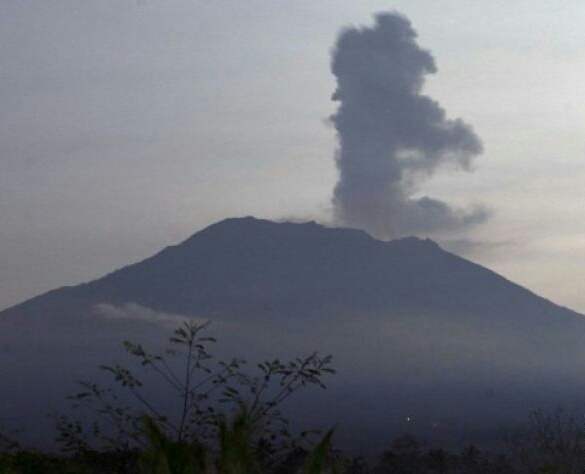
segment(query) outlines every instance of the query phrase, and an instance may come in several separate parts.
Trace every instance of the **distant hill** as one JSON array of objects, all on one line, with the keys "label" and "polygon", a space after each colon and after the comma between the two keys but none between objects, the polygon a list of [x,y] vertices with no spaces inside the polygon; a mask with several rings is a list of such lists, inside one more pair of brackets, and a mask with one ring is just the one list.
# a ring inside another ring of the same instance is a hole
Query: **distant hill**
[{"label": "distant hill", "polygon": [[[412,237],[388,242],[380,241],[359,230],[326,228],[315,223],[276,223],[250,217],[226,220],[210,226],[178,245],[168,247],[152,257],[88,283],[55,290],[0,312],[0,367],[13,390],[2,390],[0,419],[28,424],[24,411],[32,413],[50,407],[60,408],[63,393],[71,393],[69,381],[89,373],[107,357],[122,357],[114,348],[125,338],[153,340],[168,334],[169,324],[183,316],[213,319],[215,332],[224,340],[223,351],[241,355],[300,354],[314,349],[332,352],[340,369],[329,393],[310,396],[311,405],[298,402],[290,407],[300,421],[339,422],[348,429],[339,437],[349,445],[372,447],[372,436],[380,446],[389,434],[410,430],[430,439],[447,439],[453,442],[488,439],[500,425],[519,421],[534,407],[559,403],[574,405],[585,387],[581,374],[585,360],[585,317],[540,297],[481,266],[442,250],[435,242]],[[46,389],[44,395],[30,388],[40,381]]]}]

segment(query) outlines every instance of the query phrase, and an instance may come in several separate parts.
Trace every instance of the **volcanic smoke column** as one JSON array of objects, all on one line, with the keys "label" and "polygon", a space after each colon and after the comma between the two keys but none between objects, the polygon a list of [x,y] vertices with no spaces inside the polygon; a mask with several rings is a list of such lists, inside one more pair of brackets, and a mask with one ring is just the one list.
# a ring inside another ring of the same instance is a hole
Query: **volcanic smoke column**
[{"label": "volcanic smoke column", "polygon": [[415,43],[417,35],[408,19],[396,13],[384,13],[376,16],[373,28],[349,28],[342,31],[335,46],[332,57],[332,71],[337,80],[337,89],[331,99],[339,102],[339,108],[331,119],[338,133],[339,147],[336,158],[340,176],[333,195],[334,219],[338,223],[364,229],[376,236],[384,238],[457,229],[485,221],[488,212],[482,207],[466,210],[454,209],[444,202],[427,197],[414,198],[421,182],[433,175],[441,164],[449,162],[469,172],[472,159],[482,152],[482,144],[470,126],[459,119],[449,120],[439,103],[421,94],[425,75],[437,72],[433,56]]}]

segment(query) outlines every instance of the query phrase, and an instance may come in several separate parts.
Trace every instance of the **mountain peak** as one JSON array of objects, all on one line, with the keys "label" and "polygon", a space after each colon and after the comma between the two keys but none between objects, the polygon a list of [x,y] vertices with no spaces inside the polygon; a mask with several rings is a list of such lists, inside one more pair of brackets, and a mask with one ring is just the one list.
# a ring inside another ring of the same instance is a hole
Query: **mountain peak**
[{"label": "mountain peak", "polygon": [[376,240],[360,229],[342,228],[334,228],[328,227],[313,220],[304,222],[280,221],[280,222],[257,218],[252,216],[228,218],[211,225],[194,234],[177,247],[189,247],[199,242],[203,239],[219,239],[225,242],[229,240],[233,242],[239,239],[246,241],[252,240],[257,241],[263,240],[284,241],[292,239],[309,239],[309,240],[326,238],[357,239],[372,241]]},{"label": "mountain peak", "polygon": [[267,232],[297,233],[302,231],[325,235],[335,236],[339,238],[344,238],[349,236],[371,242],[375,242],[413,249],[426,249],[443,250],[436,242],[428,238],[422,238],[411,236],[385,241],[373,237],[364,230],[346,227],[332,227],[319,223],[314,220],[306,221],[275,221],[248,216],[227,218],[211,225],[192,235],[185,243],[202,234],[212,233],[217,234],[223,234],[247,232]]},{"label": "mountain peak", "polygon": [[434,241],[428,238],[421,238],[413,236],[409,236],[398,239],[388,241],[388,243],[394,246],[400,246],[414,250],[438,250],[443,251],[443,249]]},{"label": "mountain peak", "polygon": [[243,314],[283,312],[313,313],[324,308],[344,308],[351,311],[395,311],[429,309],[445,312],[473,312],[515,318],[514,313],[524,314],[557,311],[550,302],[547,310],[541,305],[544,300],[487,269],[444,251],[433,240],[410,237],[389,241],[378,240],[361,230],[346,228],[331,228],[313,221],[302,223],[278,222],[246,216],[226,219],[209,226],[177,245],[169,247],[148,259],[113,272],[97,280],[33,299],[46,302],[60,299],[65,290],[68,299],[92,304],[106,302],[121,304],[130,302],[164,311],[189,315],[224,314],[236,318]]}]

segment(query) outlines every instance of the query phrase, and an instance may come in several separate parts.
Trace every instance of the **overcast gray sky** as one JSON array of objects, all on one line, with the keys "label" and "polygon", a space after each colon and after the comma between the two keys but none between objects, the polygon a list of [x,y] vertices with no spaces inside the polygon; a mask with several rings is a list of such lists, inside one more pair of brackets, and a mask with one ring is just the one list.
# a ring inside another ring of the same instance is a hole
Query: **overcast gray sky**
[{"label": "overcast gray sky", "polygon": [[585,3],[581,0],[480,1],[416,0],[379,1],[103,0],[88,1],[0,0],[0,309],[61,285],[83,282],[146,257],[222,218],[245,215],[276,219],[284,217],[331,219],[331,194],[338,178],[333,156],[337,147],[335,128],[326,121],[339,105],[330,99],[337,85],[330,68],[331,51],[342,26],[373,25],[373,13],[396,10],[408,17],[418,34],[418,44],[433,54],[439,72],[428,77],[423,93],[438,101],[451,118],[462,117],[483,142],[484,152],[474,160],[472,173],[446,167],[424,183],[420,192],[463,207],[481,203],[491,209],[491,218],[478,226],[429,235],[448,247],[557,302],[585,313],[585,194],[585,89],[582,84],[585,76]]}]

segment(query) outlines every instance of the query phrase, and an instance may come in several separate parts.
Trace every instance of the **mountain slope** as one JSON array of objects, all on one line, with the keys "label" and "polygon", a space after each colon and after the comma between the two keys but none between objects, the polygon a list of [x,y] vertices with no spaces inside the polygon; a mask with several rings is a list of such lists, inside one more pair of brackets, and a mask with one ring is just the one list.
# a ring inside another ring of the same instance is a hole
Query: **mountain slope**
[{"label": "mountain slope", "polygon": [[482,441],[505,423],[519,423],[533,407],[553,405],[578,406],[585,387],[581,375],[585,360],[585,317],[538,296],[483,267],[449,253],[430,240],[407,238],[385,243],[355,229],[329,229],[317,224],[277,223],[247,217],[219,222],[143,261],[121,269],[92,282],[58,289],[0,312],[0,368],[8,389],[0,393],[0,416],[18,427],[34,427],[40,438],[39,413],[65,410],[64,395],[74,392],[74,379],[95,377],[94,367],[105,362],[117,362],[124,356],[118,345],[124,338],[156,344],[182,316],[212,318],[214,332],[223,343],[220,353],[254,358],[299,355],[317,350],[333,353],[339,372],[327,394],[312,394],[289,406],[300,425],[340,423],[339,440],[354,448],[380,448],[390,434],[406,430],[440,440]]},{"label": "mountain slope", "polygon": [[179,245],[167,248],[149,259],[124,268],[92,282],[52,292],[7,310],[4,314],[36,307],[45,303],[56,304],[68,301],[88,304],[102,302],[119,304],[131,302],[163,311],[194,315],[222,313],[228,318],[241,314],[328,309],[339,308],[355,310],[430,310],[450,312],[470,311],[496,317],[507,317],[519,319],[528,314],[533,318],[543,314],[577,315],[562,309],[480,266],[444,251],[432,241],[409,238],[387,242],[375,240],[362,231],[350,229],[329,229],[313,223],[301,224],[279,223],[249,218],[229,219],[208,227]]}]

